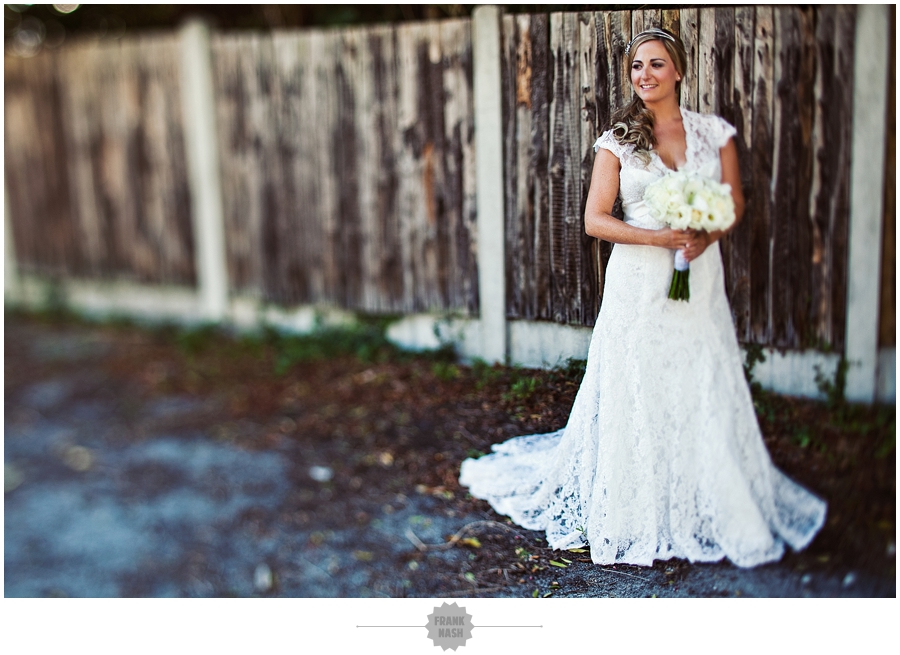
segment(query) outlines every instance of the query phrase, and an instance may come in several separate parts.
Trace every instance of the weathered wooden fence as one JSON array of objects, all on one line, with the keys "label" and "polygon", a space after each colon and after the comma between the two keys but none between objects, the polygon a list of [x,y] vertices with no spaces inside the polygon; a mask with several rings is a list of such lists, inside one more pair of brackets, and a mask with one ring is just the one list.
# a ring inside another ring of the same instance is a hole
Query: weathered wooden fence
[{"label": "weathered wooden fence", "polygon": [[[718,113],[735,125],[747,207],[742,225],[722,243],[728,287],[740,340],[783,348],[843,347],[846,316],[849,171],[853,84],[854,6],[760,6],[519,15],[501,19],[507,317],[592,326],[600,306],[604,266],[612,247],[584,235],[582,217],[593,158],[592,143],[631,92],[623,47],[638,30],[658,24],[680,33],[690,59],[681,99],[687,109]],[[479,310],[476,252],[471,21],[456,20],[347,30],[212,35],[211,57],[230,292],[282,304],[325,303],[368,312],[450,311],[475,316]],[[189,184],[185,171],[184,120],[180,111],[179,47],[176,36],[154,34],[111,44],[79,43],[26,60],[6,56],[6,179],[18,265],[26,272],[189,285],[196,282]],[[882,294],[882,316],[894,316],[893,292]],[[893,345],[892,329],[881,328],[881,345]],[[893,282],[893,250],[883,278]],[[889,196],[885,220],[892,225],[894,206]]]},{"label": "weathered wooden fence", "polygon": [[389,27],[252,36],[214,36],[212,47],[227,239],[229,272],[233,289],[285,303],[331,302],[350,309],[378,312],[453,310],[474,314],[478,309],[475,243],[475,191],[472,109],[472,49],[469,21],[458,20]]},{"label": "weathered wooden fence", "polygon": [[5,56],[5,171],[18,263],[23,270],[54,275],[126,279],[152,283],[191,284],[195,283],[193,240],[190,217],[190,191],[186,175],[180,95],[178,36],[165,35],[124,40],[113,44],[83,43],[28,59]]},{"label": "weathered wooden fence", "polygon": [[689,109],[719,114],[735,125],[747,209],[743,223],[722,243],[728,289],[740,340],[786,347],[842,346],[845,322],[850,138],[852,122],[854,7],[757,6],[506,16],[503,24],[508,317],[592,325],[600,306],[603,272],[611,247],[585,236],[581,222],[593,161],[592,143],[608,125],[610,114],[632,96],[624,49],[631,36],[649,26],[662,26],[680,34],[688,52],[688,69],[682,89],[682,105]]}]

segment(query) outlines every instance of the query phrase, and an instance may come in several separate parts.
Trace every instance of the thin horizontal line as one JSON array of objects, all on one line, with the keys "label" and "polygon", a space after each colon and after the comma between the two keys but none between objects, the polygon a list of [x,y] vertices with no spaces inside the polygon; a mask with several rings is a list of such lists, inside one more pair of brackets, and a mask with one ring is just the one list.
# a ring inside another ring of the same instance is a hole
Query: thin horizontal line
[{"label": "thin horizontal line", "polygon": [[[471,628],[542,628],[542,625],[538,625],[502,626],[490,626],[472,625]],[[427,628],[427,625],[411,626],[371,626],[357,625],[356,628]]]}]

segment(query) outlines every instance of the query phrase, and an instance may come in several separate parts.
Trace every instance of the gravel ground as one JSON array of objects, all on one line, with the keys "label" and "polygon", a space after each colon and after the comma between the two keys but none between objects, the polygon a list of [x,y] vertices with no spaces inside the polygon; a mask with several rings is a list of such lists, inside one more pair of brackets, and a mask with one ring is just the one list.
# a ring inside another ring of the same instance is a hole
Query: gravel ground
[{"label": "gravel ground", "polygon": [[[388,482],[394,470],[389,455],[375,453],[367,473],[355,475],[334,466],[340,440],[298,440],[273,436],[265,449],[245,447],[220,425],[226,402],[221,396],[176,393],[148,396],[101,366],[107,356],[128,345],[91,328],[42,327],[6,320],[4,592],[7,597],[467,597],[879,597],[896,595],[895,580],[847,567],[826,572],[805,569],[787,561],[747,570],[729,564],[693,565],[678,560],[649,567],[595,567],[584,553],[553,553],[542,546],[541,535],[510,526],[483,505],[434,485]],[[486,558],[491,548],[509,550],[521,548],[514,564],[504,561],[493,570]],[[570,562],[566,569],[546,564],[564,557]],[[254,429],[247,421],[232,429]]]}]

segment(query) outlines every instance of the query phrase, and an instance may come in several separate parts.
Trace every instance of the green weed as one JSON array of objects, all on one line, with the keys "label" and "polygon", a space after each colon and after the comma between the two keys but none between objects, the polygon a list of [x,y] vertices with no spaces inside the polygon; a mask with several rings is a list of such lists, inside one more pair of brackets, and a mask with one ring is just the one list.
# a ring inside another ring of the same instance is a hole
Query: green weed
[{"label": "green weed", "polygon": [[561,377],[565,380],[580,384],[583,378],[586,368],[587,360],[572,358],[568,358],[564,364],[554,367],[553,372]]},{"label": "green weed", "polygon": [[503,399],[508,402],[516,401],[521,402],[526,402],[530,399],[537,389],[540,381],[535,377],[525,377],[516,380],[511,386],[509,391],[503,394]]},{"label": "green weed", "polygon": [[836,368],[833,380],[824,374],[818,364],[815,368],[816,372],[815,379],[817,387],[822,394],[826,396],[826,402],[829,408],[835,409],[843,406],[845,398],[846,376],[849,366],[849,362],[842,356]]},{"label": "green weed", "polygon": [[762,363],[766,361],[764,353],[764,349],[762,345],[753,343],[748,343],[743,346],[746,353],[745,361],[743,367],[746,380],[752,391],[761,390],[761,385],[753,379],[753,371],[757,363]]},{"label": "green weed", "polygon": [[471,365],[471,370],[475,379],[475,389],[479,391],[496,382],[504,375],[504,369],[496,366],[492,366],[484,360],[480,358],[476,358]]},{"label": "green weed", "polygon": [[455,364],[442,361],[434,362],[431,368],[432,372],[439,380],[446,381],[450,381],[456,379],[460,376],[460,370]]}]

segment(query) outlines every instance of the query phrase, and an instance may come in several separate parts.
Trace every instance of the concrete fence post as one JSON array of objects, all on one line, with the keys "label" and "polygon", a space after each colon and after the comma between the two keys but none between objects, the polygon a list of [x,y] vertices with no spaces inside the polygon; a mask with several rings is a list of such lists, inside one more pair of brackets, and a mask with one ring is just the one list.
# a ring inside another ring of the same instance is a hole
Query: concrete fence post
[{"label": "concrete fence post", "polygon": [[182,66],[181,89],[185,127],[185,142],[192,204],[191,208],[195,242],[195,263],[201,317],[206,320],[218,322],[226,317],[229,302],[221,186],[216,133],[209,28],[201,21],[195,19],[187,22],[180,30]]},{"label": "concrete fence post", "polygon": [[473,39],[475,136],[477,192],[477,255],[479,282],[479,301],[482,333],[481,357],[490,362],[504,362],[507,356],[507,330],[505,292],[505,256],[501,68],[501,14],[498,6],[482,6],[475,9],[472,16]]},{"label": "concrete fence post", "polygon": [[870,403],[874,402],[877,377],[881,251],[885,157],[888,71],[890,15],[890,8],[885,5],[858,5],[855,40],[850,204],[848,278],[845,355],[849,365],[846,382],[846,398],[852,401]]}]

